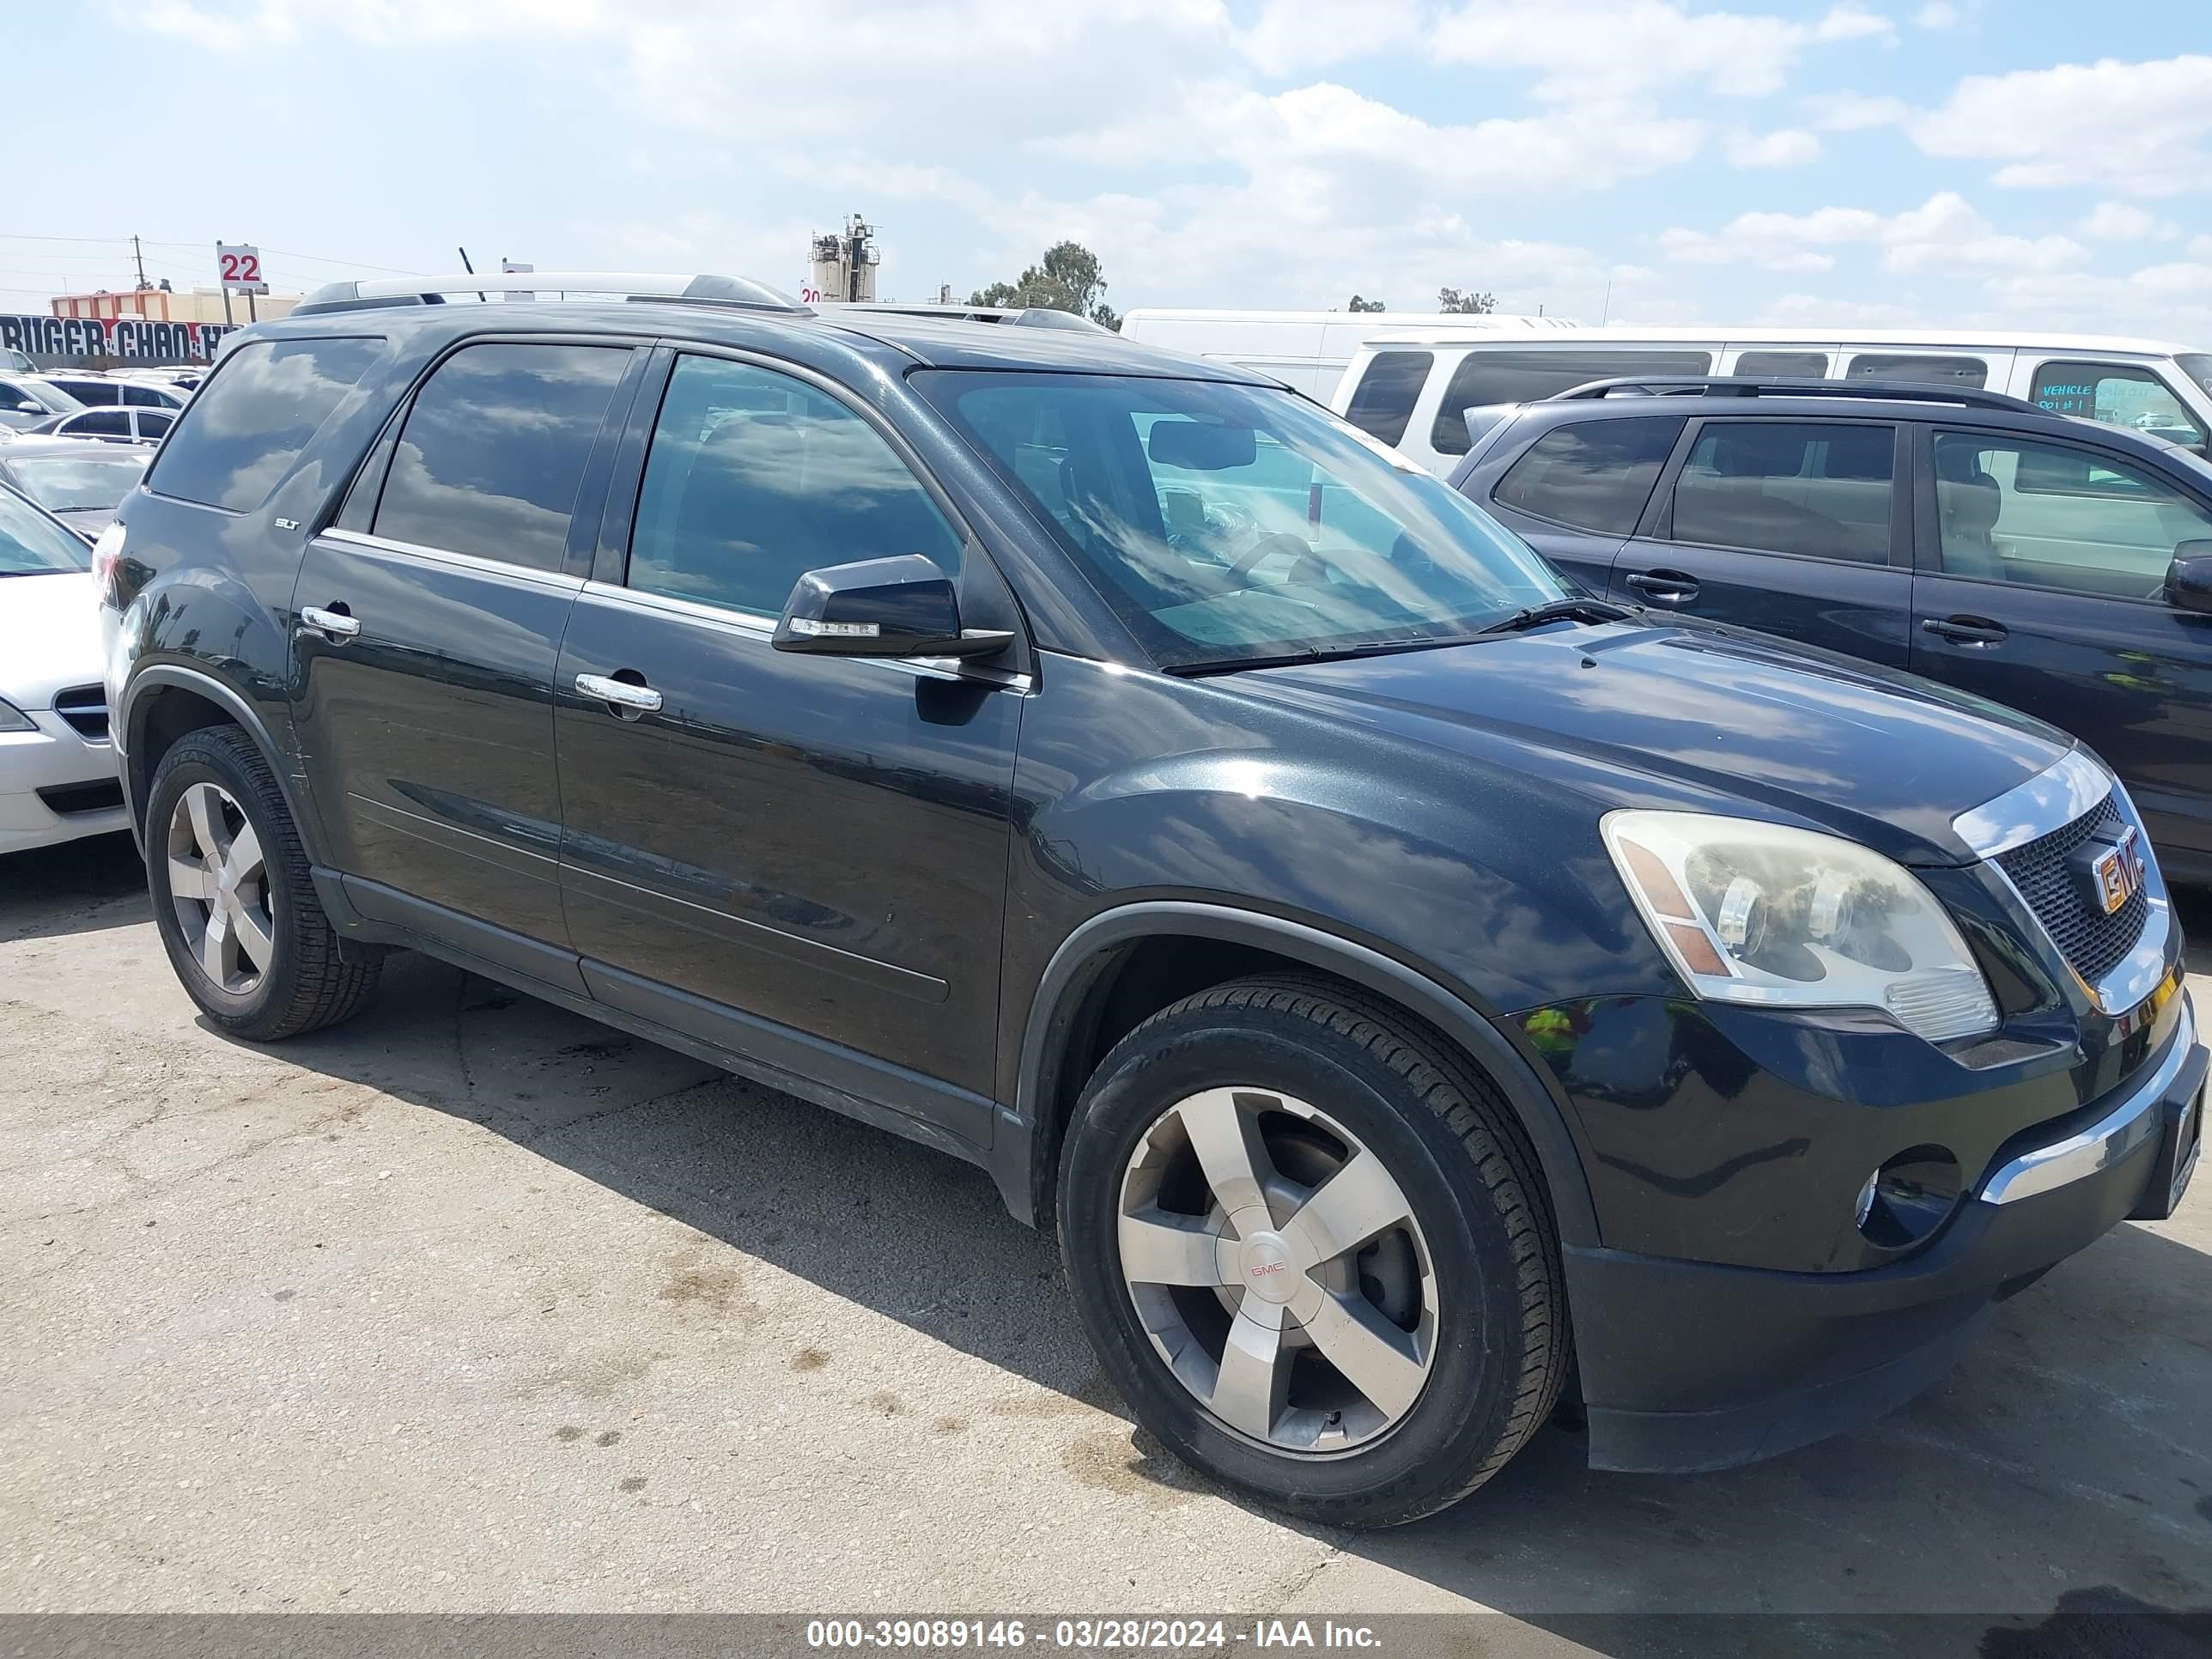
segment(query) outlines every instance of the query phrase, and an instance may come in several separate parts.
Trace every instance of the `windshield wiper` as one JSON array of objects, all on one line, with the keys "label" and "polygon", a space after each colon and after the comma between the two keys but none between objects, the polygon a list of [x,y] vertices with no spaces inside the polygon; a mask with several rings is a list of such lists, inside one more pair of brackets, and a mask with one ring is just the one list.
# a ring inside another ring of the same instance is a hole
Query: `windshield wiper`
[{"label": "windshield wiper", "polygon": [[1583,596],[1571,596],[1538,605],[1523,608],[1478,630],[1482,635],[1521,631],[1555,621],[1568,620],[1600,623],[1627,619],[1632,613],[1626,607],[1605,600]]},{"label": "windshield wiper", "polygon": [[1215,659],[1166,666],[1164,672],[1178,677],[1196,677],[1221,672],[1304,665],[1409,651],[1438,648],[1466,644],[1473,635],[1455,635],[1443,637],[1424,636],[1365,641],[1342,647],[1310,649],[1271,655]]}]

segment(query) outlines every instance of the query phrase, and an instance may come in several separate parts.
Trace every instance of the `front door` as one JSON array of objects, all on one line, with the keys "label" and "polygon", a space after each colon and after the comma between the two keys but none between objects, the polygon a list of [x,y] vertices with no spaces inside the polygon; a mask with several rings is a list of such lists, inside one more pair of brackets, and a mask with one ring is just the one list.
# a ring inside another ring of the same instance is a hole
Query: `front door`
[{"label": "front door", "polygon": [[297,713],[304,767],[357,904],[368,915],[428,928],[530,973],[553,971],[544,947],[566,947],[556,874],[560,813],[554,772],[552,699],[556,653],[581,580],[568,568],[572,537],[586,556],[620,413],[617,397],[635,353],[625,346],[492,342],[464,346],[434,369],[348,499],[337,524],[312,541],[294,592],[302,698]]},{"label": "front door", "polygon": [[[808,380],[754,362],[702,355],[678,356],[653,426],[621,582],[592,582],[579,599],[561,658],[556,726],[564,818],[562,879],[571,933],[593,991],[602,999],[860,1096],[895,1103],[962,1097],[944,1124],[969,1141],[988,1141],[1012,769],[1024,686],[1013,678],[905,663],[778,653],[769,637],[796,580],[806,570],[884,556],[922,553],[958,575],[965,538],[875,422]],[[618,702],[577,686],[580,676],[614,681]]]},{"label": "front door", "polygon": [[2212,542],[2212,507],[2137,460],[2094,444],[1963,429],[1933,432],[1923,477],[1920,568],[1916,582],[1912,669],[2045,720],[2087,741],[2125,781],[2156,842],[2176,865],[2212,873],[2212,617],[2174,610],[2164,599],[2166,574],[2182,543]]},{"label": "front door", "polygon": [[1686,424],[1681,416],[1620,416],[1599,407],[1589,417],[1555,426],[1505,465],[1485,464],[1462,486],[1473,499],[1484,500],[1494,514],[1590,593],[1606,594],[1616,556],[1644,512],[1652,490]]},{"label": "front door", "polygon": [[1613,561],[1611,598],[1730,623],[1893,666],[1905,665],[1910,601],[1909,492],[1899,488],[1899,428],[1881,422],[1729,418],[1703,421],[1644,529]]}]

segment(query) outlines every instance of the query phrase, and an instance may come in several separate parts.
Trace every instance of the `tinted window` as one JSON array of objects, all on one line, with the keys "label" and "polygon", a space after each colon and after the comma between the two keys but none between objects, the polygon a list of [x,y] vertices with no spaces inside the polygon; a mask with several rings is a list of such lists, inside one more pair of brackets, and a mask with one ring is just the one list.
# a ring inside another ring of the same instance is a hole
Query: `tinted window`
[{"label": "tinted window", "polygon": [[923,554],[957,577],[962,539],[908,468],[872,426],[843,404],[794,378],[754,366],[688,356],[678,360],[659,411],[642,485],[627,577],[630,587],[766,616],[780,615],[799,577],[811,569],[894,555]]},{"label": "tinted window", "polygon": [[129,415],[118,408],[93,410],[64,420],[58,430],[70,435],[84,436],[130,436],[131,432]]},{"label": "tinted window", "polygon": [[88,569],[91,549],[83,540],[36,511],[6,489],[0,489],[0,576]]},{"label": "tinted window", "polygon": [[2125,427],[2188,447],[2203,441],[2205,430],[2160,377],[2148,368],[2077,362],[2047,362],[2037,367],[2030,394],[2033,401],[2052,412]]},{"label": "tinted window", "polygon": [[1383,351],[1376,354],[1370,361],[1349,404],[1346,418],[1385,444],[1396,445],[1403,436],[1415,402],[1423,388],[1434,357],[1427,351]]},{"label": "tinted window", "polygon": [[2022,583],[2116,598],[2160,599],[2167,571],[2180,543],[2212,538],[2212,512],[2150,471],[2111,452],[2083,447],[2040,443],[1988,434],[1945,433],[1935,439],[1941,557],[1945,574]]},{"label": "tinted window", "polygon": [[169,412],[149,410],[141,411],[136,416],[141,434],[157,437],[167,434],[174,418]]},{"label": "tinted window", "polygon": [[126,404],[155,408],[169,408],[172,401],[155,389],[141,385],[131,384],[121,386],[122,399]]},{"label": "tinted window", "polygon": [[388,538],[471,554],[543,570],[557,570],[563,562],[572,514],[588,458],[630,355],[627,348],[489,343],[465,348],[441,363],[418,392],[404,420],[374,521],[374,533]]},{"label": "tinted window", "polygon": [[1828,375],[1828,354],[1816,351],[1746,351],[1740,353],[1732,373],[1737,376],[1770,378],[1820,379]]},{"label": "tinted window", "polygon": [[1026,495],[1075,562],[1162,664],[1219,664],[1464,637],[1515,610],[1562,596],[1559,580],[1533,551],[1430,473],[1383,451],[1346,422],[1286,392],[1265,387],[1087,374],[990,374],[939,371],[914,377],[1010,483]]},{"label": "tinted window", "polygon": [[1633,531],[1660,471],[1684,424],[1682,418],[1639,417],[1583,422],[1560,427],[1544,436],[1511,465],[1492,494],[1495,501],[1535,516],[1592,532],[1626,535]]},{"label": "tinted window", "polygon": [[356,384],[384,349],[378,338],[342,337],[254,342],[231,350],[163,447],[149,486],[164,495],[240,512],[261,505],[349,390]]},{"label": "tinted window", "polygon": [[1986,384],[1987,363],[1979,358],[1919,355],[1882,355],[1862,354],[1851,359],[1845,378],[1931,384],[1979,388]]},{"label": "tinted window", "polygon": [[81,404],[89,407],[111,407],[118,405],[123,402],[122,389],[117,383],[94,380],[76,379],[56,382],[59,386]]},{"label": "tinted window", "polygon": [[1671,535],[1677,541],[1877,563],[1887,562],[1890,543],[1894,434],[1888,426],[1753,422],[1712,422],[1704,427],[1674,486]]},{"label": "tinted window", "polygon": [[2206,393],[2212,393],[2212,354],[2185,353],[2177,355],[2174,361],[2184,374]]},{"label": "tinted window", "polygon": [[1472,447],[1463,417],[1468,408],[1481,404],[1536,401],[1594,380],[1634,375],[1702,374],[1711,368],[1711,354],[1701,351],[1582,350],[1471,350],[1458,365],[1445,392],[1431,430],[1431,447],[1443,454],[1464,454]]}]

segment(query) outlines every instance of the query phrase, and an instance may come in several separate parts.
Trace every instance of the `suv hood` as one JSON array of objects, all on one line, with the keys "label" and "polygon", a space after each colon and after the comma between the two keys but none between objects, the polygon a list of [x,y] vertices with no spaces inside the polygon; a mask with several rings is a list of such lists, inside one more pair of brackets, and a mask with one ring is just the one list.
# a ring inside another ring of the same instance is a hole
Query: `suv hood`
[{"label": "suv hood", "polygon": [[101,641],[92,578],[87,571],[0,576],[0,697],[26,710],[49,708],[57,690],[100,684],[102,679]]},{"label": "suv hood", "polygon": [[1654,624],[1648,621],[1595,627],[1561,625],[1444,647],[1240,674],[1248,690],[1415,741],[1492,754],[1500,763],[1587,793],[1603,808],[1635,804],[1795,818],[1912,863],[1959,863],[1974,857],[1952,829],[1952,819],[2043,772],[2073,745],[2067,735],[1992,704],[1901,674],[1707,625]]}]

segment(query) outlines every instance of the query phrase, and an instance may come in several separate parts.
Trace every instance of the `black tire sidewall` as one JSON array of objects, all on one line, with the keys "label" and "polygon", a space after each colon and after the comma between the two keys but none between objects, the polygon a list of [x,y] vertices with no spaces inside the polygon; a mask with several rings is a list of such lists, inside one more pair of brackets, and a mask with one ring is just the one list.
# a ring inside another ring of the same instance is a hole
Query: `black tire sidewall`
[{"label": "black tire sidewall", "polygon": [[[1428,1494],[1462,1490],[1508,1433],[1526,1362],[1522,1298],[1510,1229],[1457,1138],[1396,1073],[1341,1036],[1284,1010],[1229,1006],[1185,1011],[1140,1029],[1110,1056],[1086,1091],[1067,1141],[1060,1209],[1062,1249],[1080,1314],[1109,1374],[1144,1423],[1178,1455],[1261,1501],[1341,1521],[1400,1519],[1434,1505]],[[1330,1457],[1300,1456],[1267,1450],[1218,1423],[1169,1370],[1143,1328],[1118,1268],[1117,1212],[1121,1176],[1137,1140],[1173,1103],[1204,1090],[1239,1085],[1291,1094],[1341,1123],[1383,1160],[1411,1203],[1430,1249],[1439,1304],[1438,1343],[1429,1380],[1408,1416],[1375,1444]]]},{"label": "black tire sidewall", "polygon": [[[291,844],[275,815],[283,813],[283,804],[265,799],[265,785],[230,752],[227,743],[193,733],[180,740],[161,760],[149,793],[146,835],[149,892],[161,941],[182,983],[203,1012],[228,1030],[247,1032],[287,1004],[301,955],[295,874],[283,866]],[[169,826],[178,801],[189,787],[202,781],[217,784],[236,802],[256,833],[264,860],[264,887],[271,897],[273,955],[253,990],[242,995],[228,992],[210,981],[184,939],[168,883],[167,853]]]}]

